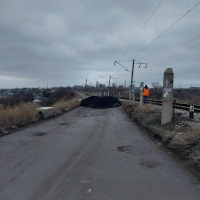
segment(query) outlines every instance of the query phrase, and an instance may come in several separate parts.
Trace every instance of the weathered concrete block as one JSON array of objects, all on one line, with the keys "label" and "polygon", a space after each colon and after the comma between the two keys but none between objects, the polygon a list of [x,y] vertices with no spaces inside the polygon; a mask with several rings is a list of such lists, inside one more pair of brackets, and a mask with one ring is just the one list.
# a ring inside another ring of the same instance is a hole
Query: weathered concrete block
[{"label": "weathered concrete block", "polygon": [[55,111],[54,107],[39,107],[41,108],[37,108],[38,114],[43,118],[47,118],[52,116],[55,115]]}]

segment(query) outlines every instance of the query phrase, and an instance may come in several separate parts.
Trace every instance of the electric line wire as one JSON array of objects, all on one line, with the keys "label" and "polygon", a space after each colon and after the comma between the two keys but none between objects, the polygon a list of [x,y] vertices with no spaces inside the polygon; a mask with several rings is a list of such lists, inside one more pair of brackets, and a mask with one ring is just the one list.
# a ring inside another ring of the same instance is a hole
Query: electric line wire
[{"label": "electric line wire", "polygon": [[141,37],[141,33],[140,35],[140,39],[141,47],[143,48]]},{"label": "electric line wire", "polygon": [[159,57],[160,58],[155,59],[148,63],[149,64],[150,64],[160,59],[161,58],[162,58],[170,54],[175,51],[176,51],[182,47],[190,43],[200,37],[200,35],[196,37],[195,38],[188,42],[173,50]]},{"label": "electric line wire", "polygon": [[130,47],[135,40],[146,25],[153,15],[158,8],[161,4],[163,1],[164,0],[161,0],[161,1],[158,5],[154,11],[148,19],[140,30],[132,41],[126,49],[118,59],[118,60],[122,58],[122,57]]},{"label": "electric line wire", "polygon": [[157,32],[158,37],[159,36],[158,29],[156,21],[155,14],[154,15],[154,19]]},{"label": "electric line wire", "polygon": [[196,5],[189,10],[188,11],[187,13],[186,13],[180,18],[169,27],[162,33],[149,44],[141,51],[137,54],[136,54],[134,58],[135,58],[139,55],[151,45],[159,38],[163,35],[176,24],[183,18],[191,11],[200,4],[200,3],[199,1]]},{"label": "electric line wire", "polygon": [[190,48],[179,53],[166,59],[159,62],[154,65],[156,65],[169,59],[173,57],[177,56],[181,54],[194,48],[198,46],[200,46],[200,44],[196,45]]},{"label": "electric line wire", "polygon": [[175,68],[174,71],[178,71],[188,68],[195,67],[200,64],[198,63],[196,64],[195,65],[186,67],[179,69],[176,70]]}]

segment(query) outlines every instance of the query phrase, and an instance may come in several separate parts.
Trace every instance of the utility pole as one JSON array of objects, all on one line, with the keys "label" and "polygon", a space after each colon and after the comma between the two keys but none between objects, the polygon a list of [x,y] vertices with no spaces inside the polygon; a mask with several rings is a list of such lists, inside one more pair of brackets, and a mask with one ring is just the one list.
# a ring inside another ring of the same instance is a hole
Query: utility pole
[{"label": "utility pole", "polygon": [[110,86],[110,82],[111,76],[110,74],[109,81],[109,88]]},{"label": "utility pole", "polygon": [[116,62],[118,64],[121,66],[126,70],[124,71],[127,71],[131,73],[131,86],[128,88],[130,88],[129,92],[130,90],[129,96],[130,94],[129,98],[131,102],[132,97],[134,102],[135,100],[135,96],[133,92],[133,81],[134,83],[133,79],[134,69],[134,64],[135,64],[139,64],[139,69],[141,65],[145,64],[146,65],[145,68],[147,68],[147,63],[143,63],[138,61],[136,61],[136,63],[135,62],[134,58],[133,60],[130,61],[133,61],[132,66],[132,71],[129,70],[117,61],[114,61],[114,66]]},{"label": "utility pole", "polygon": [[133,97],[133,101],[135,101],[135,99],[133,95],[133,79],[134,65],[134,58],[133,61],[132,66],[131,79],[131,97],[130,101]]}]

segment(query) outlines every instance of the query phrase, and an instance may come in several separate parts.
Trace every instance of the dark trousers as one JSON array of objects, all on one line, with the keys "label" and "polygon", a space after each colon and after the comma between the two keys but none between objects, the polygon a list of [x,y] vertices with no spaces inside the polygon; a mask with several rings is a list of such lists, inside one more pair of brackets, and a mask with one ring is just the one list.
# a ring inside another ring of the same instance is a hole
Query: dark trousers
[{"label": "dark trousers", "polygon": [[147,102],[147,96],[143,96],[143,101],[145,105]]}]

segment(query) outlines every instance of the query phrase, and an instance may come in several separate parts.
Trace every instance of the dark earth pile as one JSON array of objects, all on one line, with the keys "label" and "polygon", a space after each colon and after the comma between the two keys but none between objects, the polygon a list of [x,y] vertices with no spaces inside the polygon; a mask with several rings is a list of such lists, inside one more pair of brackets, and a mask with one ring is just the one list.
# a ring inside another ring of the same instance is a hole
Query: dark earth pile
[{"label": "dark earth pile", "polygon": [[117,107],[121,106],[121,103],[117,98],[113,97],[102,97],[92,96],[90,97],[89,97],[81,101],[80,105],[86,107],[98,109],[103,109]]}]

